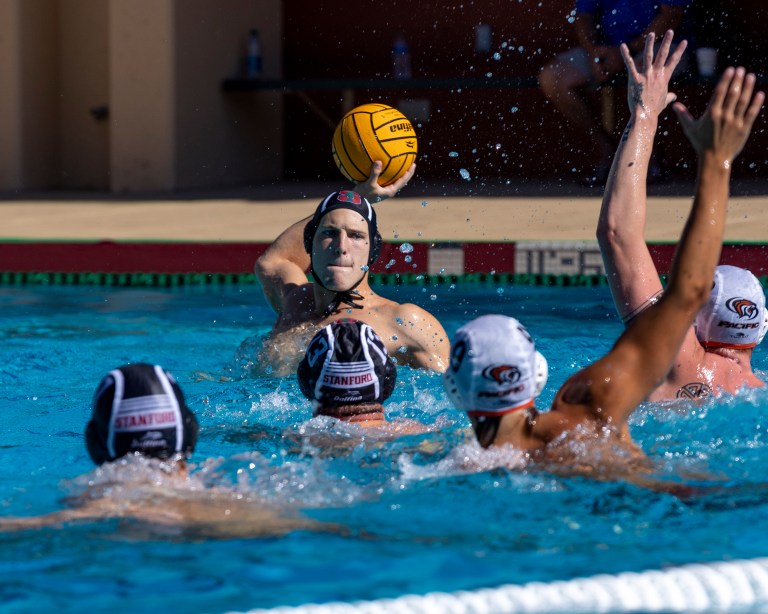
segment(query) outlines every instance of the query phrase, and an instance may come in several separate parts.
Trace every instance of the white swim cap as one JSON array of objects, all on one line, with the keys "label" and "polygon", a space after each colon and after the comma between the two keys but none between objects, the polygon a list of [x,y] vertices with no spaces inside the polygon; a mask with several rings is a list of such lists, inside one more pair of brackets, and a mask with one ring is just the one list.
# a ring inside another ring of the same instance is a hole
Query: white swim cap
[{"label": "white swim cap", "polygon": [[728,265],[716,266],[713,286],[708,303],[701,309],[694,322],[697,337],[705,348],[724,348],[745,349],[752,348],[761,342],[768,327],[768,315],[765,308],[765,295],[759,280],[748,270]]},{"label": "white swim cap", "polygon": [[443,383],[447,393],[457,407],[474,415],[498,415],[531,406],[546,383],[548,368],[546,359],[537,351],[530,335],[516,319],[501,315],[487,315],[474,319],[457,330],[452,342],[449,367],[443,376]]}]

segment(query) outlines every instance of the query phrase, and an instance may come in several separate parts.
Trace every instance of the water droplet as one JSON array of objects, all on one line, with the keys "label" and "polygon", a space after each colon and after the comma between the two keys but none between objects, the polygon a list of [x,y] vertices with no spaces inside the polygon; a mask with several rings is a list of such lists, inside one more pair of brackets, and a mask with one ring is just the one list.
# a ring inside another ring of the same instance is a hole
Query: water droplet
[{"label": "water droplet", "polygon": [[385,268],[389,269],[390,268],[395,264],[395,260],[393,259],[391,259],[385,266]]},{"label": "water droplet", "polygon": [[399,250],[400,252],[406,254],[414,252],[414,248],[412,244],[405,242],[407,243],[404,243],[399,246]]},{"label": "water droplet", "polygon": [[515,106],[514,106],[510,108],[511,113],[515,113],[519,111],[519,107]]},{"label": "water droplet", "polygon": [[363,272],[367,272],[369,270],[369,266],[367,265],[364,265],[360,267]]},{"label": "water droplet", "polygon": [[499,289],[498,287],[496,291],[498,295],[502,295],[505,293],[505,289],[500,287]]},{"label": "water droplet", "polygon": [[437,300],[437,295],[433,294],[431,295],[430,296],[430,300],[434,301]]},{"label": "water droplet", "polygon": [[412,256],[408,255],[404,257],[404,261],[407,263],[413,262],[412,261]]},{"label": "water droplet", "polygon": [[422,201],[421,205],[422,207],[426,207],[428,203],[427,202],[425,199],[424,201]]},{"label": "water droplet", "polygon": [[499,52],[495,52],[492,57],[493,57],[493,59],[498,61],[499,60],[501,59],[501,55]]},{"label": "water droplet", "polygon": [[406,346],[400,346],[397,350],[398,353],[404,354],[408,351]]},{"label": "water droplet", "polygon": [[459,172],[460,176],[465,180],[469,181],[470,179],[471,181],[471,176],[468,170],[463,168],[459,170]]},{"label": "water droplet", "polygon": [[398,338],[398,336],[396,335],[392,335],[391,338],[391,340],[396,341]]},{"label": "water droplet", "polygon": [[451,157],[455,158],[459,156],[458,152],[454,151],[450,151],[452,152],[449,152],[448,156]]}]

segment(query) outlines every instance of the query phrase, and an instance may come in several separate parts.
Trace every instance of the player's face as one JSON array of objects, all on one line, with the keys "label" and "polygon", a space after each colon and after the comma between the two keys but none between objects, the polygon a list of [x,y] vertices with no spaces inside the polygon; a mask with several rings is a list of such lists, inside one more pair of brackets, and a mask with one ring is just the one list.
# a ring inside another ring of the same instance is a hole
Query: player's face
[{"label": "player's face", "polygon": [[370,250],[370,241],[368,225],[365,219],[358,213],[348,209],[336,209],[323,217],[313,239],[313,263],[315,271],[321,278],[323,285],[330,290],[341,291],[349,290],[361,279],[367,266]]}]

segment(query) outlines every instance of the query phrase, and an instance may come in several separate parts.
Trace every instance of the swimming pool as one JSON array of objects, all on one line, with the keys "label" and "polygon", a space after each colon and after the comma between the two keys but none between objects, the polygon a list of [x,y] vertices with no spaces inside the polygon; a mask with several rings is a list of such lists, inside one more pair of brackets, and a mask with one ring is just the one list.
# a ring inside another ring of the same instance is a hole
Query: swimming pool
[{"label": "swimming pool", "polygon": [[[482,452],[472,443],[465,415],[449,406],[437,375],[400,368],[398,386],[388,405],[390,416],[417,419],[434,426],[434,432],[389,441],[323,420],[314,420],[293,378],[245,378],[235,351],[245,338],[267,332],[273,317],[257,286],[218,286],[159,289],[109,288],[88,286],[0,287],[0,396],[3,468],[0,478],[0,515],[35,515],[62,508],[61,498],[95,478],[81,438],[95,386],[108,369],[129,361],[159,362],[176,375],[203,427],[195,458],[202,481],[226,486],[280,505],[299,505],[311,518],[345,525],[352,534],[298,531],[283,537],[216,540],[177,535],[138,534],[113,521],[0,535],[0,601],[3,611],[131,611],[161,608],[176,612],[220,612],[337,601],[353,601],[567,579],[704,562],[755,558],[768,554],[768,497],[763,480],[768,457],[768,391],[752,391],[730,400],[710,400],[699,406],[644,406],[632,417],[632,433],[667,478],[697,486],[719,476],[718,488],[685,501],[620,482],[603,483],[499,468],[499,452]],[[458,284],[435,286],[378,287],[380,293],[423,305],[439,317],[449,334],[473,316],[498,312],[516,316],[528,327],[550,364],[550,380],[540,405],[548,403],[564,377],[604,353],[621,330],[607,288],[559,288]],[[767,378],[767,352],[759,347],[753,359],[758,376]],[[469,472],[464,468],[467,457],[486,469]]]}]

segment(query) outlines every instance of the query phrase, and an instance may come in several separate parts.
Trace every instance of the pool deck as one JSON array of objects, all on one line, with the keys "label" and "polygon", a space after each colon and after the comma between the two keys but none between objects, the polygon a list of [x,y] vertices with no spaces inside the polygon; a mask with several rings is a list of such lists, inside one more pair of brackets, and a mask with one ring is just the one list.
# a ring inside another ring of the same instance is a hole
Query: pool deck
[{"label": "pool deck", "polygon": [[[0,251],[0,270],[41,270],[45,263],[35,262],[26,269],[8,254],[21,254],[21,246],[70,244],[72,250],[80,243],[216,244],[220,249],[232,244],[258,246],[261,250],[292,222],[310,214],[322,196],[339,187],[328,183],[282,183],[276,186],[212,192],[195,191],[142,196],[54,192],[0,195],[0,243],[7,251]],[[603,190],[570,184],[545,185],[540,183],[480,183],[449,184],[416,182],[397,197],[377,206],[381,233],[386,243],[511,244],[526,242],[593,242]],[[734,182],[725,241],[734,244],[768,244],[768,190],[765,181],[744,180]],[[650,186],[646,238],[649,243],[674,243],[678,238],[691,203],[692,181],[680,181]],[[62,270],[52,261],[47,270]]]}]

